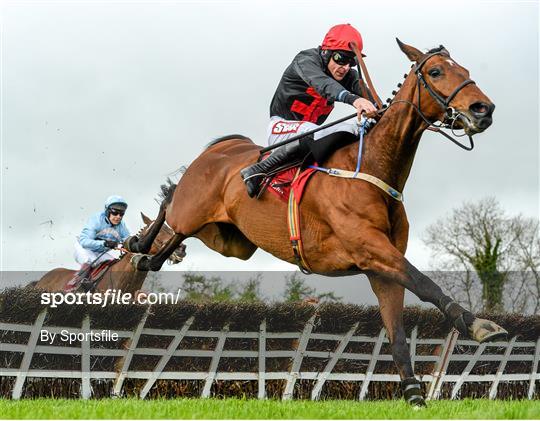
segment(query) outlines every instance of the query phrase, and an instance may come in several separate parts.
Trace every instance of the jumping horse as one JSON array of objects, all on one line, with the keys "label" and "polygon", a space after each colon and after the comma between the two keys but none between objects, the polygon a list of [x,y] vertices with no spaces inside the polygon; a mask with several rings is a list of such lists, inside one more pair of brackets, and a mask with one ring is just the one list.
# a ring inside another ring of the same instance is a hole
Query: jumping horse
[{"label": "jumping horse", "polygon": [[[491,321],[478,318],[443,293],[440,287],[410,263],[404,256],[407,246],[409,225],[403,202],[374,184],[364,180],[336,178],[317,172],[309,182],[300,207],[303,251],[312,272],[333,276],[356,274],[366,274],[379,302],[381,315],[391,343],[393,359],[400,374],[405,399],[415,406],[425,405],[419,382],[414,376],[402,318],[405,289],[437,307],[462,334],[479,342],[495,340],[505,336],[507,331]],[[197,237],[210,248],[226,256],[249,259],[258,247],[287,262],[296,263],[287,226],[287,205],[272,194],[265,194],[258,200],[249,198],[239,174],[240,170],[256,160],[261,148],[244,136],[232,135],[213,142],[189,167],[175,188],[164,201],[154,224],[148,231],[146,236],[129,238],[124,245],[133,252],[147,253],[160,226],[166,221],[175,233],[160,251],[151,255],[142,254],[132,260],[139,270],[157,271],[172,252],[188,237]],[[443,46],[424,53],[397,40],[399,47],[413,63],[400,88],[378,122],[366,135],[360,171],[375,177],[401,192],[406,184],[422,134],[426,129],[441,126],[464,130],[472,143],[472,135],[485,131],[491,124],[494,105],[470,78],[468,70],[458,64]],[[359,141],[335,150],[325,163],[327,167],[353,170],[356,165]]]},{"label": "jumping horse", "polygon": [[[148,272],[136,270],[130,262],[134,255],[128,252],[123,254],[117,262],[106,268],[103,274],[94,286],[94,292],[103,292],[108,289],[115,289],[127,293],[134,293],[140,290]],[[65,286],[75,275],[78,271],[65,268],[55,268],[44,275],[40,280],[33,284],[33,287],[52,292],[63,291]],[[167,225],[162,224],[149,252],[156,252],[175,234]],[[169,259],[172,263],[180,263],[185,255],[185,245],[183,245],[172,253]],[[143,236],[152,224],[153,221],[141,212],[142,219],[145,225],[138,234]]]}]

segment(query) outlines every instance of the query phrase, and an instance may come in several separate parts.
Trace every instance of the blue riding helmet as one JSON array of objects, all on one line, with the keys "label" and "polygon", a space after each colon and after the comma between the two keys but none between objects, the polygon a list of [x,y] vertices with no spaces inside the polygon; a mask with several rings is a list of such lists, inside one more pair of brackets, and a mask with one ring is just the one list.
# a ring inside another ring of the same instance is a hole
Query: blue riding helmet
[{"label": "blue riding helmet", "polygon": [[126,201],[120,196],[116,195],[112,195],[107,198],[105,202],[105,209],[106,213],[109,209],[115,209],[119,210],[124,211],[127,209],[128,205]]}]

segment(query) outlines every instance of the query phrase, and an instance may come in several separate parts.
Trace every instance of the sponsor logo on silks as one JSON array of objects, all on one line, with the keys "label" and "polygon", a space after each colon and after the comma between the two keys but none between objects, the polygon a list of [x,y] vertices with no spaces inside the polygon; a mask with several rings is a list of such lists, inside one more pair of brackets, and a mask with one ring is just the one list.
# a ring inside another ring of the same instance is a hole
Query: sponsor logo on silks
[{"label": "sponsor logo on silks", "polygon": [[277,134],[296,133],[300,127],[304,122],[291,122],[279,121],[273,125],[272,132],[272,134]]}]

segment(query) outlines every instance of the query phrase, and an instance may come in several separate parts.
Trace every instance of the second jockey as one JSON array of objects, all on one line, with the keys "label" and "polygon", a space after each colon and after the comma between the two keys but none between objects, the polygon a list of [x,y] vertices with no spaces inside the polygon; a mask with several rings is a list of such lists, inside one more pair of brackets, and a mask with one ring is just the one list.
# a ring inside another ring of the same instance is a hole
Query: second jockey
[{"label": "second jockey", "polygon": [[114,195],[107,198],[104,207],[104,211],[97,213],[90,217],[78,238],[75,245],[75,258],[78,263],[82,265],[76,277],[83,280],[87,279],[90,274],[93,265],[107,260],[114,260],[116,257],[111,251],[124,241],[131,234],[123,221],[123,217],[128,206],[127,203],[121,196]]},{"label": "second jockey", "polygon": [[[357,65],[350,43],[355,42],[361,52],[364,45],[360,34],[351,24],[341,24],[331,28],[326,35],[320,47],[301,51],[284,72],[270,105],[270,122],[268,128],[268,141],[270,145],[316,128],[326,120],[333,108],[336,101],[346,103],[355,107],[359,115],[376,111],[375,106],[368,99],[361,97],[360,79],[357,71],[351,68]],[[261,181],[264,175],[286,163],[301,157],[302,149],[299,140],[277,148],[267,159],[241,170],[241,175],[246,185],[249,196],[254,197],[258,195]],[[358,121],[340,123],[315,133],[312,137],[316,140],[329,134],[341,131],[358,134]]]}]

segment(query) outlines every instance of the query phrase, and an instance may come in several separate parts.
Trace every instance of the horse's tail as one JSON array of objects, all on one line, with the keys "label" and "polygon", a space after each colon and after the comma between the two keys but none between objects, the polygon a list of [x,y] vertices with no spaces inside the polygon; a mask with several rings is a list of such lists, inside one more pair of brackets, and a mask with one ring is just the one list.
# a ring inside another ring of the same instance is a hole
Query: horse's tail
[{"label": "horse's tail", "polygon": [[160,205],[162,206],[166,206],[170,204],[172,200],[173,195],[176,188],[177,184],[172,181],[170,177],[168,177],[165,184],[162,184],[160,187],[161,191],[157,194],[160,200]]}]

